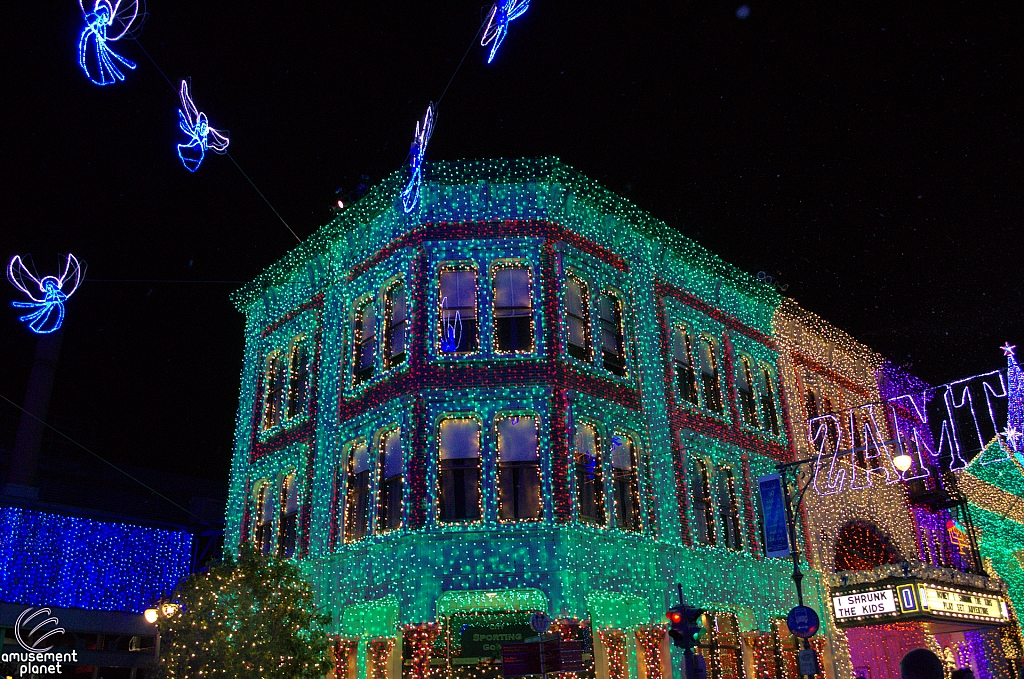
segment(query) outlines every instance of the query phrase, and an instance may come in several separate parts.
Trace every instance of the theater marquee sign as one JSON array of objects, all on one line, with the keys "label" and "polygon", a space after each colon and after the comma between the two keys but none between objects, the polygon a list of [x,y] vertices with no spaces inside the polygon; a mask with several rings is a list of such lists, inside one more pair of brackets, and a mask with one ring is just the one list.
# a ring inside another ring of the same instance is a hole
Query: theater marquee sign
[{"label": "theater marquee sign", "polygon": [[1009,614],[1004,595],[932,582],[916,580],[901,580],[888,583],[876,583],[849,591],[836,591],[832,598],[833,613],[838,627],[853,627],[913,620],[945,624],[965,629],[1008,624]]}]

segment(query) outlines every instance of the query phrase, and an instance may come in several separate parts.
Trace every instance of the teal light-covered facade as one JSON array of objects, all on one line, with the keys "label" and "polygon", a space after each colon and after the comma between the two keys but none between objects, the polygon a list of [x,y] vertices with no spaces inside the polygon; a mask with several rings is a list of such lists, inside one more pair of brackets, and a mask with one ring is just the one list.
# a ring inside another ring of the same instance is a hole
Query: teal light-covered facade
[{"label": "teal light-covered facade", "polygon": [[[521,625],[524,614],[542,609],[560,626],[591,628],[594,641],[587,672],[616,679],[650,679],[680,672],[661,623],[680,583],[689,603],[714,611],[706,649],[713,678],[791,675],[791,638],[778,622],[796,602],[789,560],[764,559],[755,479],[792,456],[772,329],[778,293],[554,158],[426,163],[420,205],[407,215],[398,198],[405,176],[397,172],[233,296],[246,318],[246,344],[226,528],[229,550],[247,541],[296,557],[334,620],[340,676],[423,676],[441,664],[473,677],[495,672],[488,659],[456,657],[458,625]],[[818,576],[812,571],[804,581],[805,597],[818,610],[825,605]],[[445,346],[447,328],[458,323],[459,352]]]}]

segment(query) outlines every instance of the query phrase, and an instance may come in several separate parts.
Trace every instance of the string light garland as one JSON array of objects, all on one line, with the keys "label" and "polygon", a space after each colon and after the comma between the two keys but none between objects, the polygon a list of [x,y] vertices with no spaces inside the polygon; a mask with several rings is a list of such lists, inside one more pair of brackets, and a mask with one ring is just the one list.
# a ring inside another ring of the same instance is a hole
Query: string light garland
[{"label": "string light garland", "polygon": [[169,594],[179,580],[189,573],[192,554],[192,536],[188,532],[144,527],[124,523],[81,518],[14,507],[0,507],[0,566],[0,600],[11,603],[141,613],[160,597]]}]

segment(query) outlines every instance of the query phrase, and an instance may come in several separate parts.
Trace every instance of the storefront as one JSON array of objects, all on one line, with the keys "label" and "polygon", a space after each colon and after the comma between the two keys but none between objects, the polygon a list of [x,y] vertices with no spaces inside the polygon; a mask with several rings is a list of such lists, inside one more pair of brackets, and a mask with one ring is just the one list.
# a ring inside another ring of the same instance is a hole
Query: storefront
[{"label": "storefront", "polygon": [[928,647],[941,656],[948,669],[970,667],[978,677],[992,676],[988,663],[998,642],[999,630],[1011,623],[1004,583],[1000,580],[953,570],[906,564],[894,565],[857,574],[859,582],[838,585],[832,592],[832,612],[836,625],[846,632],[854,676],[860,679],[884,679],[898,675],[899,661],[906,652],[915,648]]}]

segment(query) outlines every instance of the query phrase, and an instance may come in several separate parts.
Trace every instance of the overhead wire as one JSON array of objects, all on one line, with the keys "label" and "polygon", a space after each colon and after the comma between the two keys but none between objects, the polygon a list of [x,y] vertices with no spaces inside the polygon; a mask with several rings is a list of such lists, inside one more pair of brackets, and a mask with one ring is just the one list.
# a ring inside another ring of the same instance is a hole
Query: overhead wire
[{"label": "overhead wire", "polygon": [[1,393],[0,398],[52,431],[106,464],[133,481],[196,519],[200,524],[211,525],[208,521],[173,500],[95,452],[35,415]]}]

